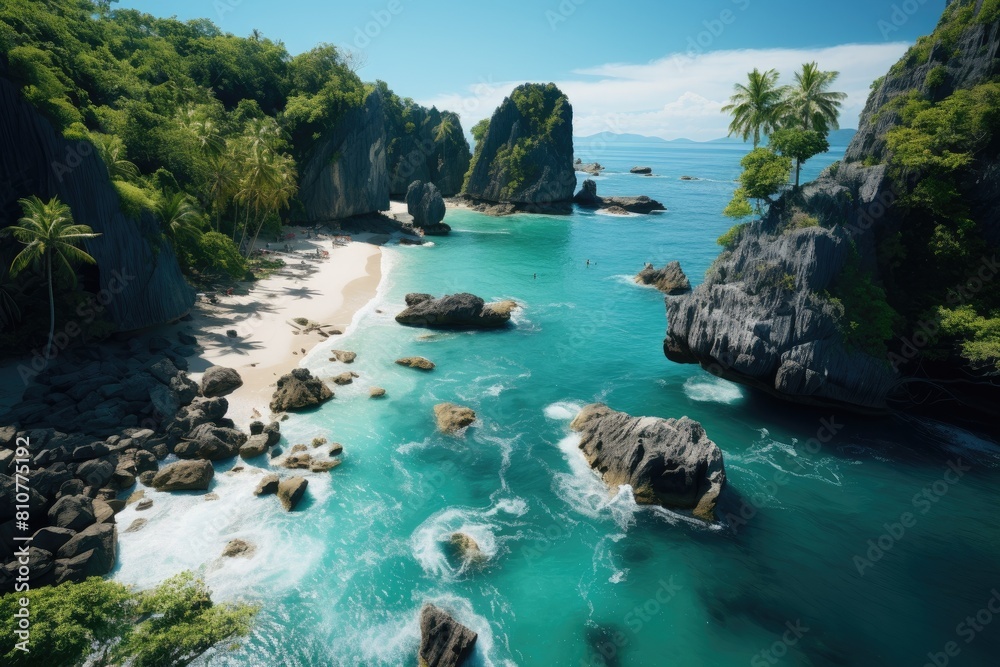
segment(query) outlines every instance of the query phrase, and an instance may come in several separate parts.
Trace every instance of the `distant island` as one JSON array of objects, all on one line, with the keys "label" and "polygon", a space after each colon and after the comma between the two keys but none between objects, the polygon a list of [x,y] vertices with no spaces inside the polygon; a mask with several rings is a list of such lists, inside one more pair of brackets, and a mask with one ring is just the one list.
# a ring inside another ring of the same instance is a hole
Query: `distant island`
[{"label": "distant island", "polygon": [[[627,133],[602,132],[593,135],[574,137],[574,142],[578,143],[592,141],[610,141],[640,143],[671,144],[693,144],[697,143],[718,144],[745,144],[749,146],[751,142],[744,142],[740,137],[723,137],[707,141],[697,141],[685,138],[669,140],[658,137]],[[831,146],[839,146],[844,147],[848,146],[858,130],[847,127],[829,132],[828,140]]]}]

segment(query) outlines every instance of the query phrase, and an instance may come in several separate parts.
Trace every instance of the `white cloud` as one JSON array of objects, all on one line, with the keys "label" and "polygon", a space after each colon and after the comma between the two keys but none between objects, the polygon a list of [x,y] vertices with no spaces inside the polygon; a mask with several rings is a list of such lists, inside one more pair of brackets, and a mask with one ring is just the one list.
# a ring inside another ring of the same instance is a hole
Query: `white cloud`
[{"label": "white cloud", "polygon": [[[728,119],[720,111],[732,92],[733,83],[745,81],[747,72],[754,67],[765,69],[775,68],[782,73],[782,83],[790,83],[792,75],[805,62],[817,61],[824,70],[835,70],[841,73],[835,88],[848,94],[840,121],[843,127],[855,127],[868,95],[871,82],[884,74],[903,54],[910,44],[898,42],[881,44],[851,44],[812,49],[765,49],[714,51],[699,55],[673,54],[647,64],[615,63],[574,71],[569,79],[556,82],[569,97],[575,111],[574,134],[583,136],[604,131],[636,133],[671,139],[683,137],[698,140],[714,139],[727,134]],[[421,101],[421,103],[459,112],[466,128],[483,118],[488,117],[510,91],[521,82],[492,82],[482,81],[459,92]]]}]

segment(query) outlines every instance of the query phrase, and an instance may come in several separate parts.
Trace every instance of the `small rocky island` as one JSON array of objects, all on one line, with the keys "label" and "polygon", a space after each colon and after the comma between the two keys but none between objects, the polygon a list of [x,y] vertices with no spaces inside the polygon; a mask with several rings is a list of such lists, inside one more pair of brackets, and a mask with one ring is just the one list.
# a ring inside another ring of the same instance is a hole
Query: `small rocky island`
[{"label": "small rocky island", "polygon": [[695,516],[706,521],[715,521],[715,506],[726,480],[722,451],[707,435],[701,424],[686,417],[679,419],[663,419],[651,417],[633,417],[602,404],[593,404],[584,408],[572,422],[571,428],[582,434],[580,448],[591,467],[600,473],[605,483],[614,490],[621,484],[631,484],[636,502],[690,511]]},{"label": "small rocky island", "polygon": [[518,307],[515,301],[506,301],[487,304],[482,298],[468,293],[449,295],[436,299],[430,294],[412,293],[405,296],[407,308],[394,317],[398,323],[409,326],[440,328],[492,329],[505,327],[509,324],[512,311]]},{"label": "small rocky island", "polygon": [[598,176],[606,169],[600,163],[583,163],[581,158],[577,158],[574,164],[574,169],[578,172],[585,173],[591,175]]},{"label": "small rocky island", "polygon": [[622,215],[629,213],[647,214],[657,211],[665,211],[666,207],[661,203],[646,196],[630,197],[602,197],[597,194],[597,183],[591,179],[585,180],[581,189],[574,197],[574,201],[579,207],[597,210],[604,210],[610,213]]},{"label": "small rocky island", "polygon": [[554,84],[524,84],[513,91],[510,97],[505,99],[490,120],[473,128],[476,146],[464,195],[478,209],[491,214],[506,214],[518,211],[570,213],[576,179],[573,158],[573,111],[568,99]]},{"label": "small rocky island", "polygon": [[428,235],[446,235],[451,231],[451,227],[443,222],[446,212],[446,206],[441,192],[433,183],[418,181],[411,182],[406,195],[407,212],[413,219],[413,225]]},{"label": "small rocky island", "polygon": [[635,282],[642,285],[653,286],[666,294],[671,296],[689,293],[691,289],[690,283],[679,262],[675,261],[668,263],[663,269],[657,269],[651,264],[647,263],[643,270],[635,277]]}]

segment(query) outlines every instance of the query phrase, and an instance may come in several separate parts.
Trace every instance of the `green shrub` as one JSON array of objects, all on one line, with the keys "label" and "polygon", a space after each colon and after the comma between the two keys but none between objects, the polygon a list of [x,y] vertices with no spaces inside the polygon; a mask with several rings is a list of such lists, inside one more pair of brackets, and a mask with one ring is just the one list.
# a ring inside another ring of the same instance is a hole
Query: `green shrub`
[{"label": "green shrub", "polygon": [[788,228],[790,230],[797,230],[820,226],[819,220],[814,216],[809,215],[802,211],[796,211],[793,215]]},{"label": "green shrub", "polygon": [[195,259],[196,266],[202,271],[220,273],[236,280],[246,275],[248,267],[235,242],[227,236],[218,232],[209,232],[202,235],[198,241],[197,255]]},{"label": "green shrub", "polygon": [[717,239],[717,244],[728,250],[732,250],[742,237],[744,232],[748,226],[748,223],[741,223],[733,226],[724,234]]},{"label": "green shrub", "polygon": [[121,210],[127,216],[134,219],[140,218],[144,212],[154,210],[157,205],[158,193],[143,188],[134,184],[123,181],[112,181],[119,196]]},{"label": "green shrub", "polygon": [[939,307],[938,312],[942,334],[958,339],[962,356],[976,367],[994,370],[1000,369],[1000,312],[995,312],[988,316],[980,315],[972,305],[967,305],[954,309]]},{"label": "green shrub", "polygon": [[847,343],[873,356],[885,356],[887,352],[885,342],[893,337],[895,329],[900,321],[900,316],[888,303],[884,289],[873,282],[870,275],[861,270],[859,257],[856,250],[852,250],[852,254],[830,292],[831,301],[841,307],[842,313],[839,323],[840,330]]},{"label": "green shrub", "polygon": [[943,65],[939,65],[928,71],[924,84],[928,90],[933,91],[943,85],[947,80],[947,68]]}]

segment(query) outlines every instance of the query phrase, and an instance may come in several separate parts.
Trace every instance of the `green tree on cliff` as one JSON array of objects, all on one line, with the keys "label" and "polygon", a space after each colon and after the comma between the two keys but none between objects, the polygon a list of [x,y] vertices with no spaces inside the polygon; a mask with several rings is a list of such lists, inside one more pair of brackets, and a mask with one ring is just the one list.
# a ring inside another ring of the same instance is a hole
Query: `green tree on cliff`
[{"label": "green tree on cliff", "polygon": [[95,264],[97,260],[77,246],[84,241],[98,237],[89,226],[74,223],[70,208],[55,198],[45,203],[36,196],[19,200],[24,215],[15,226],[10,229],[15,239],[26,246],[13,260],[10,271],[14,277],[29,267],[39,267],[45,274],[48,285],[50,312],[50,328],[48,338],[48,349],[52,345],[55,326],[55,301],[53,285],[55,277],[63,274],[74,286],[76,282],[75,264],[84,263]]},{"label": "green tree on cliff", "polygon": [[796,125],[805,130],[813,130],[825,135],[831,130],[839,129],[838,119],[843,102],[847,97],[846,93],[830,91],[830,88],[840,75],[837,71],[821,71],[816,62],[802,64],[802,70],[795,74],[795,84],[787,89],[787,96],[785,106],[788,116],[783,123],[784,126]]}]

